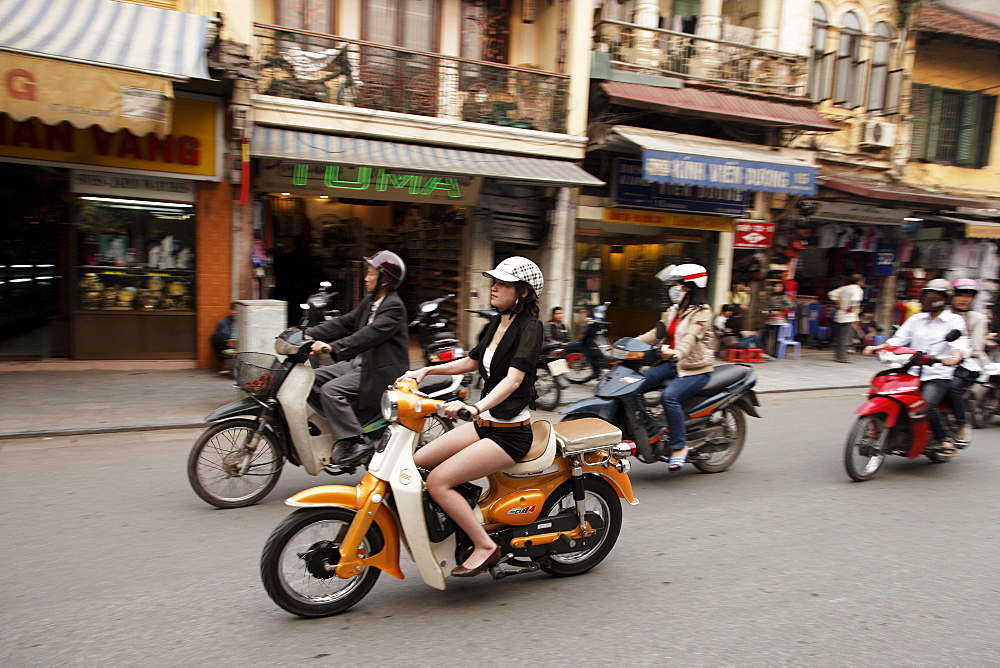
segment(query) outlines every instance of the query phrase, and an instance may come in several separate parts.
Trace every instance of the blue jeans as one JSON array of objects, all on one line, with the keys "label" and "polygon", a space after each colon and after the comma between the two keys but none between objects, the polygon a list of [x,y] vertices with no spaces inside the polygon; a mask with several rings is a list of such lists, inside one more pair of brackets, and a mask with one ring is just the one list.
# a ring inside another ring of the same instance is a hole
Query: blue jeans
[{"label": "blue jeans", "polygon": [[659,388],[665,383],[669,383],[663,391],[661,400],[669,433],[669,443],[672,450],[681,450],[687,445],[685,415],[681,402],[698,393],[708,382],[710,374],[706,373],[692,376],[678,377],[675,363],[670,362],[651,368],[644,374],[646,379],[640,388],[643,393]]}]

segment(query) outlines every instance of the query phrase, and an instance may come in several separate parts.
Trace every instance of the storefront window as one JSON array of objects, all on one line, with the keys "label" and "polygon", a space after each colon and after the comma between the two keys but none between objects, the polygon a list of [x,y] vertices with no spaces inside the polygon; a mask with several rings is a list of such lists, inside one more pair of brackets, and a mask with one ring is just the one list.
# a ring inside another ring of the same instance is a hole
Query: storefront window
[{"label": "storefront window", "polygon": [[195,291],[194,274],[195,217],[193,204],[83,196],[78,199],[74,213],[78,264],[76,308],[85,311],[190,312],[194,310]]}]

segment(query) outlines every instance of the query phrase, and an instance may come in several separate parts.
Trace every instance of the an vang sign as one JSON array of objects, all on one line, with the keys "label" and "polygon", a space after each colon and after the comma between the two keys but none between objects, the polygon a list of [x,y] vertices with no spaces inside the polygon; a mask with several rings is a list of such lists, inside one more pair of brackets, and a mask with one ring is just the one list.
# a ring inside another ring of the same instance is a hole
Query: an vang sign
[{"label": "an vang sign", "polygon": [[816,191],[816,168],[811,166],[741,160],[653,150],[643,150],[643,178],[648,181],[666,183],[802,195],[814,195]]},{"label": "an vang sign", "polygon": [[343,198],[414,202],[434,202],[458,205],[475,205],[482,182],[481,177],[444,175],[429,173],[402,172],[388,168],[333,164],[299,163],[263,160],[254,183],[256,190],[270,192],[289,192],[302,195],[324,195],[333,198]]}]

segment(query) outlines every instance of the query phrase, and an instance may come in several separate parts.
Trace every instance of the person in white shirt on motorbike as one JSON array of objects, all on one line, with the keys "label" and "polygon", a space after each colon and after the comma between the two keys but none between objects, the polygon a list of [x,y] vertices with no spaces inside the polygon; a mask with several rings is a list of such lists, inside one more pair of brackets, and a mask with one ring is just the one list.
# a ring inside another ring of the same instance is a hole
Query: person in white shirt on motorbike
[{"label": "person in white shirt on motorbike", "polygon": [[[933,279],[923,286],[921,301],[924,311],[907,319],[891,338],[879,345],[865,347],[863,354],[870,355],[884,347],[907,346],[941,359],[941,364],[926,366],[916,366],[909,372],[921,378],[921,392],[926,402],[928,417],[933,435],[941,445],[938,452],[947,457],[955,454],[955,436],[949,432],[937,406],[948,396],[955,369],[969,353],[969,341],[964,320],[946,308],[952,293],[951,285],[944,279]],[[961,337],[952,343],[945,340],[950,331],[957,329],[962,333]]]}]

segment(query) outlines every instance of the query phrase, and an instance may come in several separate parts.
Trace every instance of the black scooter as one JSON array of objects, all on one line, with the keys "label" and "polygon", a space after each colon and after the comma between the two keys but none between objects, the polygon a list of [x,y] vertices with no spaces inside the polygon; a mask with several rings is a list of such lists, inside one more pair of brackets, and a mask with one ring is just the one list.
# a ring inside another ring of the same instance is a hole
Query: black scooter
[{"label": "black scooter", "polygon": [[581,336],[564,347],[564,357],[569,368],[565,378],[573,383],[584,383],[598,376],[606,369],[612,368],[617,362],[610,354],[606,333],[611,324],[607,319],[607,309],[611,302],[606,302],[595,307],[588,318],[587,324]]},{"label": "black scooter", "polygon": [[[746,414],[760,418],[756,408],[759,403],[754,391],[756,372],[751,366],[742,364],[728,364],[716,367],[707,384],[699,393],[682,403],[685,412],[689,450],[687,457],[700,471],[707,473],[721,472],[730,467],[739,456],[746,438]],[[645,463],[668,461],[670,454],[667,431],[651,442],[644,424],[649,423],[666,429],[666,425],[659,402],[646,401],[640,390],[645,378],[640,369],[659,363],[659,347],[646,344],[635,338],[625,337],[614,343],[612,354],[620,363],[597,384],[593,397],[581,400],[563,409],[564,421],[589,417],[598,417],[620,428],[624,438],[636,443],[636,458]]]},{"label": "black scooter", "polygon": [[433,365],[449,362],[465,357],[465,351],[454,332],[450,330],[450,326],[447,318],[441,311],[442,304],[456,296],[453,294],[447,294],[436,299],[423,302],[419,305],[416,316],[409,324],[409,328],[417,327],[418,341],[421,347],[426,364]]}]

